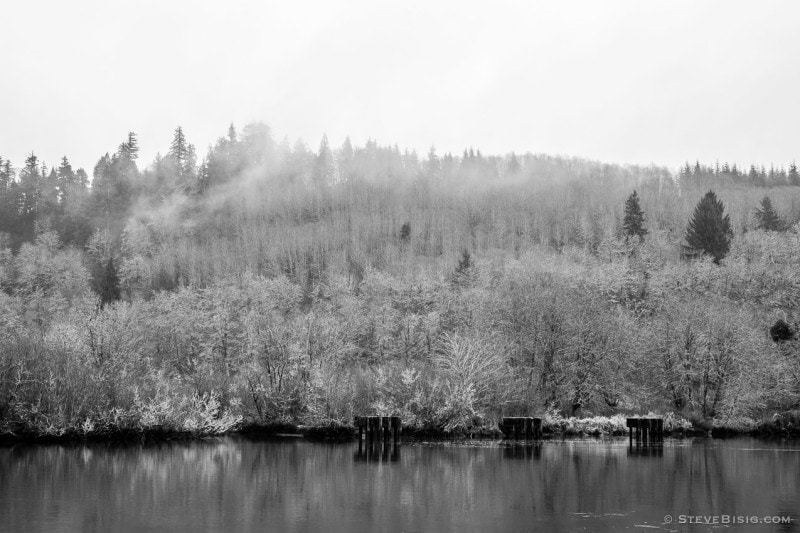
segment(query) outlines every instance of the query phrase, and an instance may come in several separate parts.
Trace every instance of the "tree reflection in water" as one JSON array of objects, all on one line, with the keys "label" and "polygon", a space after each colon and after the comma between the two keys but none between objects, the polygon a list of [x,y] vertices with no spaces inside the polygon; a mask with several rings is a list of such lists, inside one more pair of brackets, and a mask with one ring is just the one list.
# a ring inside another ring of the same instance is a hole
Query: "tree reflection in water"
[{"label": "tree reflection in water", "polygon": [[72,530],[135,531],[261,530],[290,531],[379,531],[572,530],[613,531],[638,525],[661,526],[664,514],[683,515],[728,514],[800,516],[800,444],[745,439],[668,441],[662,448],[646,450],[628,447],[627,439],[554,441],[521,446],[475,445],[404,445],[367,448],[364,443],[329,445],[302,441],[262,441],[233,437],[214,440],[133,446],[74,445],[18,446],[0,449],[0,531]]}]

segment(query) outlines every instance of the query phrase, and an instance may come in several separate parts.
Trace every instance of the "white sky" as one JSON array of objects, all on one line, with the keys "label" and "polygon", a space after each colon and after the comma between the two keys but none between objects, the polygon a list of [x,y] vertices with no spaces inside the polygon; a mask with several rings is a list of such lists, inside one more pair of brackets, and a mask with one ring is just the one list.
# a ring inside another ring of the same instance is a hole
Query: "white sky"
[{"label": "white sky", "polygon": [[677,167],[687,160],[786,164],[800,157],[800,1],[572,1],[468,2],[396,1],[316,2],[228,1],[4,0],[0,30],[0,156],[19,166],[32,149],[51,166],[64,154],[89,172],[101,154],[114,150],[130,130],[139,134],[143,165],[168,148],[174,128],[180,124],[200,155],[234,122],[238,128],[255,119],[268,123],[276,139],[301,137],[315,151],[324,132],[336,147],[348,136],[360,146],[369,138],[426,153],[432,143],[440,153],[474,147],[486,154],[529,151],[582,156],[611,162],[656,163]]}]

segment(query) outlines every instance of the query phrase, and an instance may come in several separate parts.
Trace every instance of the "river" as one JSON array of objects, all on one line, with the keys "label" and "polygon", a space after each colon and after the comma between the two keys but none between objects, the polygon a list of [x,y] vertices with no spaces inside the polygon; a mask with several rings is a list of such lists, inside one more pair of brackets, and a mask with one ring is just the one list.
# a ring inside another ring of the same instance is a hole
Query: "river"
[{"label": "river", "polygon": [[[761,441],[748,438],[667,440],[662,448],[630,448],[627,439],[546,441],[539,445],[504,445],[494,441],[468,444],[407,443],[371,455],[355,443],[323,444],[301,440],[256,440],[236,436],[209,440],[140,445],[18,445],[0,448],[0,531],[217,531],[342,532],[379,531],[406,532],[491,531],[800,531],[800,441]],[[753,525],[753,519],[776,521],[780,523]]]}]

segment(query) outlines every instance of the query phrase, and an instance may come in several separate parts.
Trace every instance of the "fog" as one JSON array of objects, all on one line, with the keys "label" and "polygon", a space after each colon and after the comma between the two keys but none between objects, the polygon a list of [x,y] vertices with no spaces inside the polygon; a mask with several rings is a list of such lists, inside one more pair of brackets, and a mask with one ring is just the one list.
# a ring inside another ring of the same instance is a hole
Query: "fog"
[{"label": "fog", "polygon": [[346,136],[363,145],[369,138],[425,153],[434,143],[442,154],[473,146],[487,153],[528,152],[572,155],[612,162],[677,166],[688,160],[786,164],[797,157],[795,128],[800,116],[792,96],[798,84],[798,40],[793,38],[800,7],[788,2],[674,2],[552,2],[501,3],[492,7],[461,2],[383,4],[361,1],[338,5],[322,2],[261,3],[239,2],[100,2],[83,0],[76,2],[13,2],[5,8],[0,43],[3,54],[3,78],[0,84],[0,156],[20,167],[31,150],[51,166],[66,153],[75,167],[90,168],[112,140],[134,130],[141,138],[141,161],[149,162],[169,144],[173,128],[181,124],[202,155],[231,121],[240,124],[261,120],[292,140],[301,138],[314,148],[326,132],[332,146],[340,146]]}]

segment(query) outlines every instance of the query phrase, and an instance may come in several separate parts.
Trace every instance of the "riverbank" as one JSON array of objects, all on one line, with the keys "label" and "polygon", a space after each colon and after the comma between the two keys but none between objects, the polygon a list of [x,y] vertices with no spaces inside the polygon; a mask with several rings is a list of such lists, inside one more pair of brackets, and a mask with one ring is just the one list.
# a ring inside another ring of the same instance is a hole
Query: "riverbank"
[{"label": "riverbank", "polygon": [[[99,428],[89,426],[43,432],[24,427],[0,432],[0,443],[30,442],[37,443],[74,442],[78,441],[107,442],[163,441],[201,439],[206,437],[237,434],[262,438],[300,438],[322,441],[343,442],[356,438],[357,430],[353,425],[336,422],[314,425],[286,422],[260,423],[251,421],[221,428],[209,426],[180,430],[173,427],[153,426],[144,428],[104,426]],[[762,420],[744,419],[704,424],[670,413],[664,416],[664,435],[675,438],[696,437],[725,438],[739,436],[751,436],[767,438],[800,437],[800,411],[793,411]],[[628,436],[626,421],[629,415],[579,418],[547,414],[542,419],[542,431],[545,438],[588,437]],[[467,440],[471,439],[498,440],[506,437],[496,425],[481,425],[454,431],[445,431],[439,428],[403,427],[403,438],[414,440]],[[658,416],[651,413],[645,416]]]}]

